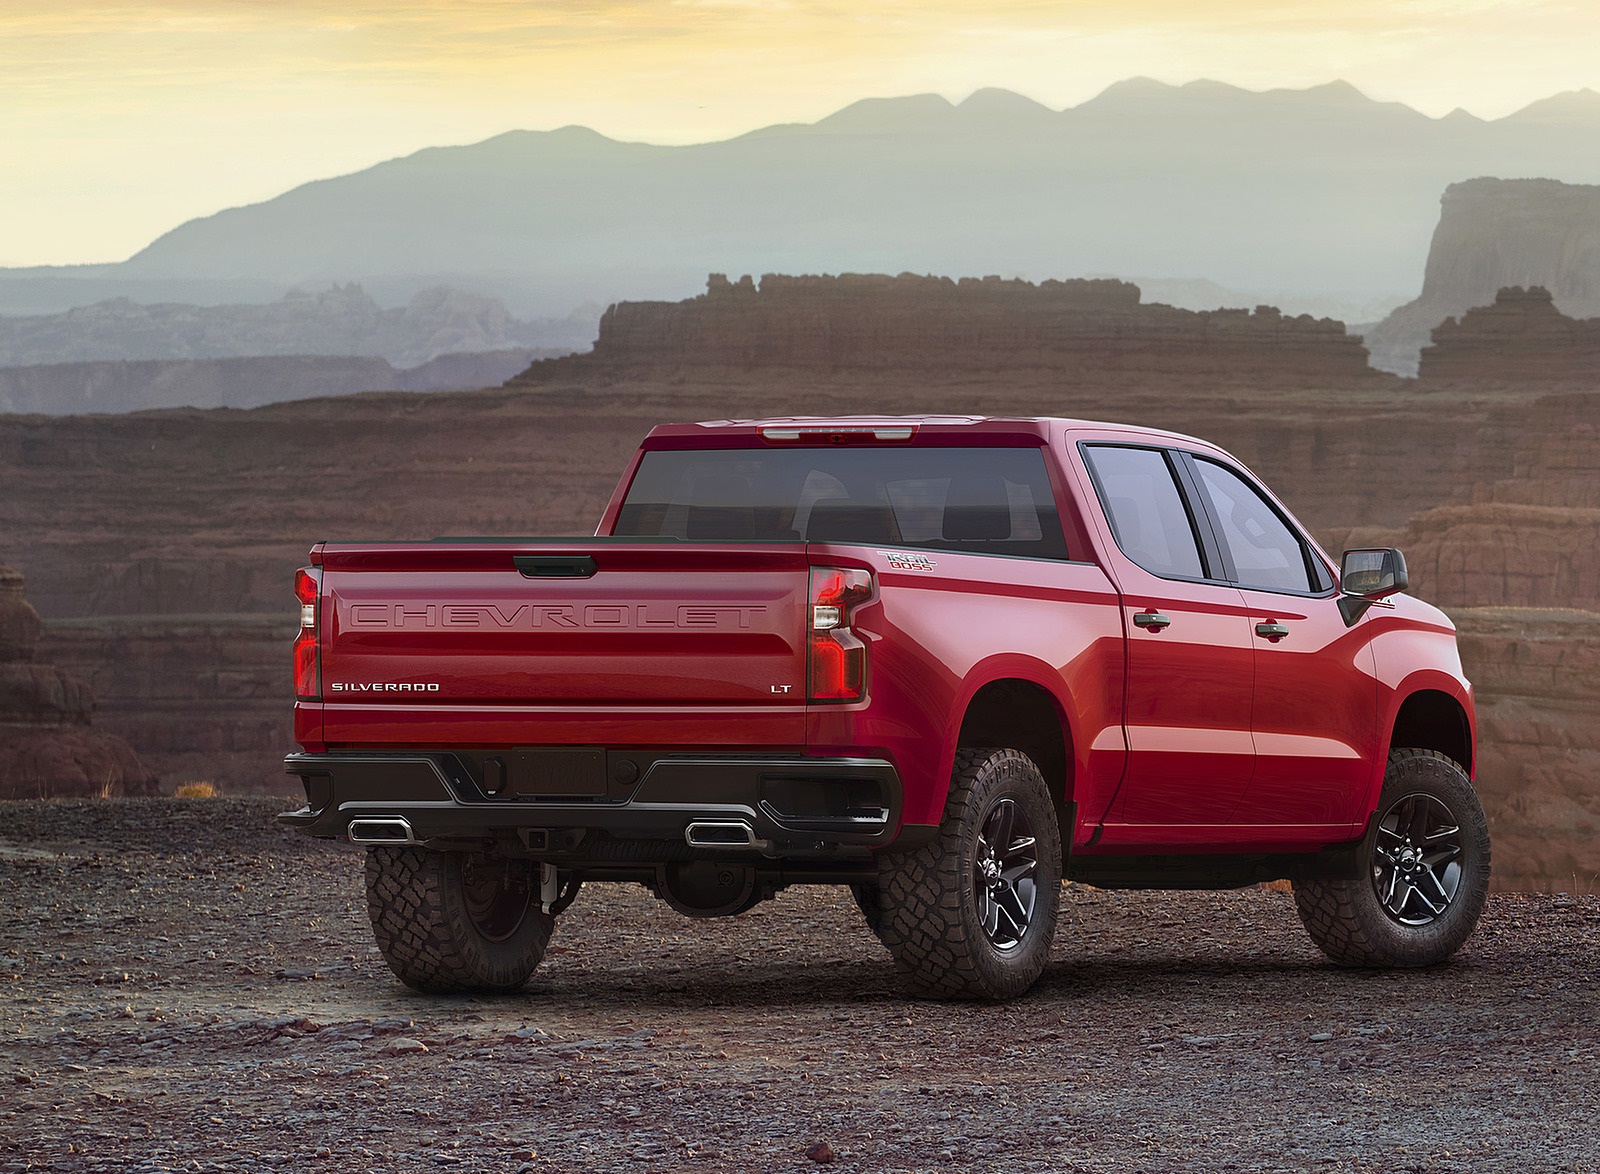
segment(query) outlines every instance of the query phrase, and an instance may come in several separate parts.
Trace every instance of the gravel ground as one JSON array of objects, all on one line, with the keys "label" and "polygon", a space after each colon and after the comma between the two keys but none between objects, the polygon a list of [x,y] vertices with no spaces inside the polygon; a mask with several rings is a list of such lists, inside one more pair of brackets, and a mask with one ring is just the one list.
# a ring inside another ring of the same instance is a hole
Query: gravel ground
[{"label": "gravel ground", "polygon": [[1600,1171],[1600,1083],[1596,993],[1600,897],[1494,895],[1479,930],[1453,965],[1421,974],[1336,971],[1310,945],[1284,892],[1115,893],[1069,884],[1052,962],[1030,997],[1002,1007],[913,1003],[897,994],[889,961],[842,888],[797,888],[735,920],[687,921],[636,886],[591,886],[559,921],[550,956],[523,994],[496,999],[419,997],[397,984],[373,948],[365,913],[358,850],[279,832],[269,818],[281,799],[0,803],[0,1170],[811,1170],[808,1147],[827,1142],[838,1170]]}]

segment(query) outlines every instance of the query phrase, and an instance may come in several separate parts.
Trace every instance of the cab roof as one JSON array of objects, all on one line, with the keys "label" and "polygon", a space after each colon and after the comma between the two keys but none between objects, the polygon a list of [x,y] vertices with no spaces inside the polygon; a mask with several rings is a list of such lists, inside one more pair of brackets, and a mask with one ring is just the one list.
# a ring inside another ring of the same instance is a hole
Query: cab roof
[{"label": "cab roof", "polygon": [[646,449],[748,447],[754,438],[768,444],[914,444],[934,440],[947,444],[977,443],[1044,444],[1066,431],[1124,432],[1135,438],[1158,443],[1185,442],[1214,447],[1208,443],[1182,434],[1125,424],[1060,417],[989,416],[944,414],[917,415],[785,416],[745,419],[731,419],[659,425],[650,432],[641,446]]}]

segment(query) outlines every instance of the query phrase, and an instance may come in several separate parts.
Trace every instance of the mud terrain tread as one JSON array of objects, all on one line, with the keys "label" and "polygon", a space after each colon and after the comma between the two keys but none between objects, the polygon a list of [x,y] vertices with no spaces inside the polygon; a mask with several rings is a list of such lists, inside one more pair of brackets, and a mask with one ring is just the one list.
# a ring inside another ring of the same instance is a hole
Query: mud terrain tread
[{"label": "mud terrain tread", "polygon": [[[1358,908],[1358,903],[1369,904],[1367,891],[1371,889],[1366,853],[1362,853],[1359,873],[1354,878],[1297,882],[1293,891],[1298,914],[1315,944],[1329,959],[1342,966],[1371,968],[1418,967],[1438,964],[1453,954],[1475,925],[1487,892],[1487,876],[1490,848],[1480,809],[1478,830],[1481,843],[1475,845],[1483,864],[1483,881],[1474,891],[1462,894],[1467,929],[1442,952],[1437,938],[1429,937],[1403,948],[1384,944],[1372,930],[1371,911]],[[1379,809],[1385,806],[1397,768],[1407,761],[1437,759],[1465,779],[1465,770],[1451,758],[1435,750],[1400,748],[1389,752]]]},{"label": "mud terrain tread", "polygon": [[914,996],[941,999],[1007,1000],[1024,994],[1036,980],[1047,956],[1059,894],[1059,839],[1052,812],[1038,829],[1040,865],[1040,909],[1047,922],[1038,926],[1045,939],[1043,950],[1035,952],[1037,964],[984,973],[975,954],[990,947],[986,940],[970,941],[962,910],[965,886],[970,885],[960,847],[961,831],[969,818],[974,788],[986,766],[1018,765],[1034,775],[1049,805],[1037,767],[1026,755],[1012,749],[964,748],[957,751],[940,835],[914,852],[880,857],[878,936],[893,956],[903,987]]},{"label": "mud terrain tread", "polygon": [[542,958],[554,921],[536,909],[529,910],[530,930],[507,944],[483,942],[460,907],[460,862],[448,854],[415,848],[378,847],[368,850],[365,872],[368,912],[378,946],[391,970],[410,988],[431,994],[473,991],[504,992],[520,988]]}]

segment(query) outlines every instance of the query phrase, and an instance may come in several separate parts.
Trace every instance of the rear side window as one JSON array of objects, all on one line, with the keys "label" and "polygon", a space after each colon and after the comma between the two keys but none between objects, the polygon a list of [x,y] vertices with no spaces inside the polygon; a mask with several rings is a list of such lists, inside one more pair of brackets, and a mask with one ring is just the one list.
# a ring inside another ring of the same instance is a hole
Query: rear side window
[{"label": "rear side window", "polygon": [[1041,449],[1029,448],[913,447],[785,448],[646,452],[625,498],[614,531],[617,536],[678,538],[693,541],[800,541],[902,546],[1059,559],[1069,557]]},{"label": "rear side window", "polygon": [[1201,578],[1205,575],[1195,530],[1166,455],[1159,450],[1093,444],[1085,449],[1100,498],[1120,550],[1139,566],[1163,577]]}]

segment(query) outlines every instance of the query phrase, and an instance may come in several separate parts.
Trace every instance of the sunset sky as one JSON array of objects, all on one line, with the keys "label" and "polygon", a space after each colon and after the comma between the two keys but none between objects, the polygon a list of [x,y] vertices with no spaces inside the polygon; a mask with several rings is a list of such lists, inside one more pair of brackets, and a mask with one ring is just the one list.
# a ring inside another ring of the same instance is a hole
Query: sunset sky
[{"label": "sunset sky", "polygon": [[118,261],[182,221],[431,145],[474,142],[506,130],[585,124],[615,138],[677,144],[721,138],[775,122],[815,120],[858,98],[934,91],[957,101],[985,85],[1015,90],[1055,108],[1077,104],[1122,78],[1143,75],[1178,84],[1204,76],[1253,89],[1306,87],[1342,77],[1376,99],[1399,100],[1437,117],[1458,106],[1492,119],[1559,91],[1600,87],[1600,5],[1593,0],[875,0],[418,0],[365,4],[323,0],[200,0],[156,6],[72,0],[0,0],[0,266]]}]

